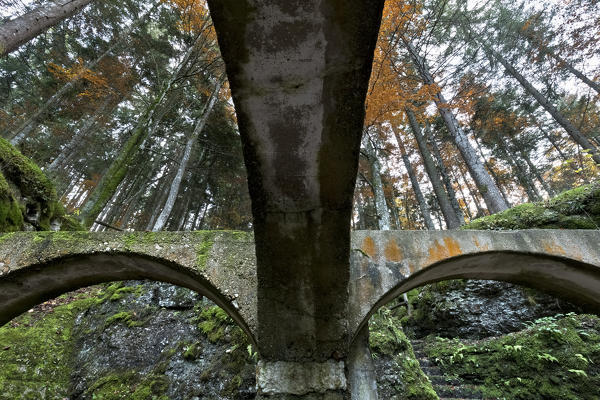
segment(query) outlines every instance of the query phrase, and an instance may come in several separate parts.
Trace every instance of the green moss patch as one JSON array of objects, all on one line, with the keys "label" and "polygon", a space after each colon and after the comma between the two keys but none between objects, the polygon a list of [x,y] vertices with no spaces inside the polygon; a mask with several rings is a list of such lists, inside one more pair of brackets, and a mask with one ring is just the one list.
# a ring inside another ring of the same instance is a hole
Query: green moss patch
[{"label": "green moss patch", "polygon": [[95,298],[82,294],[79,298],[67,304],[57,306],[42,313],[34,312],[24,314],[0,328],[0,366],[0,399],[37,399],[46,398],[51,393],[54,398],[66,398],[68,393],[72,350],[72,332],[75,315],[88,308]]},{"label": "green moss patch", "polygon": [[408,339],[402,330],[401,325],[400,318],[392,313],[388,308],[382,307],[377,313],[372,316],[369,322],[369,342],[373,357],[377,357],[388,356],[393,358],[393,365],[394,373],[398,375],[402,384],[400,387],[395,388],[397,392],[396,400],[437,400],[438,396],[433,389],[431,383],[421,369]]},{"label": "green moss patch", "polygon": [[141,374],[134,371],[125,371],[123,372],[107,375],[97,380],[86,392],[86,397],[101,400],[118,400],[122,399],[135,400],[168,400],[166,393],[168,386],[168,380],[164,375],[150,374]]},{"label": "green moss patch", "polygon": [[528,324],[527,328],[520,332],[474,342],[466,342],[455,339],[434,338],[425,348],[430,358],[436,361],[448,376],[457,377],[469,384],[481,385],[486,398],[529,399],[560,399],[575,400],[600,398],[600,318],[589,315],[577,315],[571,314],[542,318]]},{"label": "green moss patch", "polygon": [[545,202],[522,204],[500,213],[477,219],[462,227],[461,229],[488,230],[536,229],[600,229],[600,184],[596,183],[579,187],[565,192]]},{"label": "green moss patch", "polygon": [[[64,208],[59,204],[55,188],[52,183],[35,163],[22,154],[5,139],[0,138],[0,164],[2,168],[0,175],[0,231],[5,232],[19,231],[23,229],[24,217],[28,211],[32,213],[39,213],[39,218],[35,229],[40,230],[49,230],[51,222],[56,219],[61,221],[61,229],[74,231],[84,229],[73,217],[65,215]],[[26,199],[23,204],[19,204],[20,199]]]}]

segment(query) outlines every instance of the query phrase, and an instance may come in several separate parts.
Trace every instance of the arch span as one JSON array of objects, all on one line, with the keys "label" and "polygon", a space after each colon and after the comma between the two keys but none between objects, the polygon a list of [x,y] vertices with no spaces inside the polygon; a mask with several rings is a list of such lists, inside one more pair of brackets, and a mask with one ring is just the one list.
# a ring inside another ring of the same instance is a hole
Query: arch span
[{"label": "arch span", "polygon": [[139,279],[147,279],[175,284],[198,292],[210,299],[226,311],[255,343],[256,285],[253,236],[237,232],[154,233],[137,233],[115,234],[79,232],[73,233],[16,233],[0,236],[0,325],[38,304],[66,292],[82,287],[109,281]]},{"label": "arch span", "polygon": [[418,286],[438,281],[459,278],[496,280],[522,284],[556,294],[585,305],[589,308],[600,310],[600,231],[528,230],[499,232],[481,231],[424,231],[420,232],[386,231],[363,231],[354,233],[351,259],[350,314],[350,326],[354,336],[376,310],[399,295]]}]

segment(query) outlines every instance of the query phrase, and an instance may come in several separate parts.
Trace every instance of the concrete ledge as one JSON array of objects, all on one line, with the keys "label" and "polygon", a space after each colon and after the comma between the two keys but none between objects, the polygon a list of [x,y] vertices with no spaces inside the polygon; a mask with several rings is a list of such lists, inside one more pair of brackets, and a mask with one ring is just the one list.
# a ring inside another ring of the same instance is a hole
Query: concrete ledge
[{"label": "concrete ledge", "polygon": [[344,362],[331,360],[322,363],[312,362],[287,362],[281,361],[271,362],[267,362],[260,360],[258,364],[257,371],[257,386],[260,394],[273,395],[284,394],[303,395],[313,393],[324,393],[328,391],[339,390],[346,390],[347,385]]}]

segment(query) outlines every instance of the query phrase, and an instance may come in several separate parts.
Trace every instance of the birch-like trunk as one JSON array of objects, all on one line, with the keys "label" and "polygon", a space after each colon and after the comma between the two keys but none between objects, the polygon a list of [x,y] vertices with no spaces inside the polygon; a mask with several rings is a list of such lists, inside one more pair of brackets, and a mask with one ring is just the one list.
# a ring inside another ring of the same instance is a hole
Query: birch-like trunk
[{"label": "birch-like trunk", "polygon": [[493,178],[504,199],[507,204],[511,207],[511,203],[498,175],[490,164],[487,160],[477,136],[477,132],[473,132],[474,139],[480,155],[483,160],[486,167],[489,172]]},{"label": "birch-like trunk", "polygon": [[391,222],[383,188],[383,184],[381,178],[381,169],[377,155],[367,135],[365,135],[366,137],[365,149],[367,157],[371,170],[372,179],[371,180],[375,201],[375,205],[378,221],[379,230],[391,230]]},{"label": "birch-like trunk", "polygon": [[595,163],[600,164],[600,153],[597,147],[576,127],[565,117],[560,112],[557,108],[552,105],[544,95],[540,92],[499,53],[491,47],[480,41],[481,44],[486,53],[497,60],[511,76],[517,80],[526,91],[536,99],[536,100],[553,118],[571,137],[577,143],[584,149],[590,152]]},{"label": "birch-like trunk", "polygon": [[427,230],[434,230],[436,229],[431,216],[431,212],[422,192],[416,175],[403,142],[398,132],[394,129],[394,133],[402,159],[409,176],[410,181],[422,215]]},{"label": "birch-like trunk", "polygon": [[446,190],[450,202],[462,226],[464,223],[464,214],[457,200],[455,191],[449,176],[440,151],[435,139],[431,133],[430,125],[426,125],[426,139],[432,150],[431,152],[436,160],[438,169]]},{"label": "birch-like trunk", "polygon": [[181,159],[177,173],[170,187],[169,194],[164,206],[151,231],[159,231],[163,229],[174,207],[183,177],[186,171],[193,147],[198,137],[202,131],[215,104],[224,78],[219,78],[209,99],[200,117],[196,123],[193,131],[187,141],[183,156]]},{"label": "birch-like trunk", "polygon": [[486,215],[486,212],[482,206],[476,192],[473,189],[466,174],[464,169],[463,169],[460,164],[456,166],[468,191],[471,198],[472,198],[477,210],[477,215],[482,216]]},{"label": "birch-like trunk", "polygon": [[[485,169],[484,165],[471,145],[466,135],[460,126],[442,94],[438,92],[435,97],[434,101],[441,116],[447,128],[467,165],[470,173],[476,183],[478,190],[482,194],[487,207],[491,213],[496,213],[507,209],[508,207],[495,183],[489,174]],[[401,38],[406,47],[413,63],[424,83],[428,85],[434,85],[435,81],[424,58],[419,55],[413,45],[404,37]]]},{"label": "birch-like trunk", "polygon": [[406,107],[405,112],[408,118],[411,129],[414,135],[423,160],[423,164],[428,175],[445,221],[448,229],[455,229],[461,226],[461,221],[451,204],[434,161],[432,156],[428,148],[420,126],[413,111]]},{"label": "birch-like trunk", "polygon": [[29,41],[56,24],[80,11],[88,5],[92,0],[53,0],[23,15],[9,21],[0,26],[0,56],[3,56],[15,50],[21,45]]},{"label": "birch-like trunk", "polygon": [[105,112],[112,99],[112,96],[107,96],[102,104],[95,112],[86,119],[82,125],[63,148],[59,154],[48,166],[45,170],[50,172],[55,171],[61,166],[67,157],[73,153],[78,145],[95,124],[100,114]]}]

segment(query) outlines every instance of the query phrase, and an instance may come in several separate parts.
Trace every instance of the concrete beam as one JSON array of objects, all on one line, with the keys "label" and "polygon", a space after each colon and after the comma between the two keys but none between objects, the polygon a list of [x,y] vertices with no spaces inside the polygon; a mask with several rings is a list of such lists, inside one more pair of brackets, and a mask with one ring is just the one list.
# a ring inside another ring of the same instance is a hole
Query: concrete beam
[{"label": "concrete beam", "polygon": [[228,74],[242,139],[252,205],[256,243],[258,288],[258,338],[260,354],[268,361],[325,362],[335,356],[343,358],[347,351],[347,310],[349,271],[348,261],[350,237],[349,226],[364,111],[364,102],[384,0],[208,0]]}]

